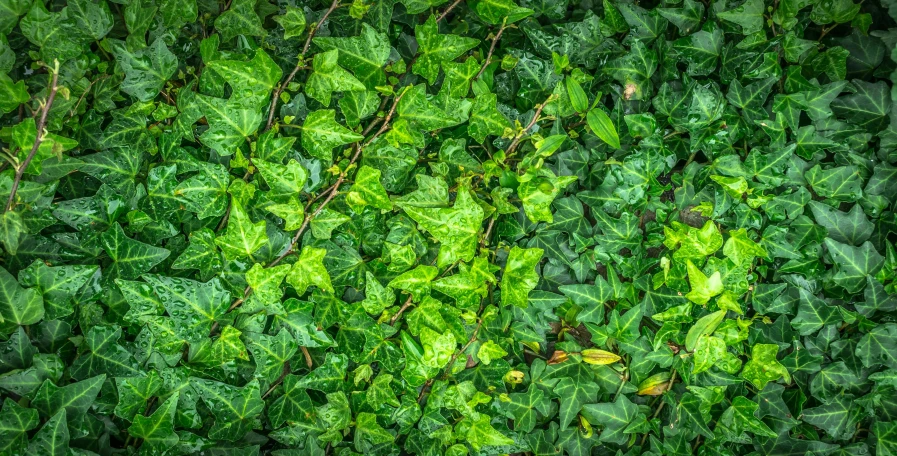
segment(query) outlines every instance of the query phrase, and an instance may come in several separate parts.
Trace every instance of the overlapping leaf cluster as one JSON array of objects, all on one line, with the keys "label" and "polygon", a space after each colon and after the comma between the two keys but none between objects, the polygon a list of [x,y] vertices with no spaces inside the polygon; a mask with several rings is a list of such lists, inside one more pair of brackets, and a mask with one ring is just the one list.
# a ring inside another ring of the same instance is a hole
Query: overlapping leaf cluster
[{"label": "overlapping leaf cluster", "polygon": [[0,217],[0,454],[297,455],[830,455],[897,455],[897,88],[897,4],[892,0],[671,0],[643,3],[620,0],[227,0],[0,0],[0,201],[6,202]]}]

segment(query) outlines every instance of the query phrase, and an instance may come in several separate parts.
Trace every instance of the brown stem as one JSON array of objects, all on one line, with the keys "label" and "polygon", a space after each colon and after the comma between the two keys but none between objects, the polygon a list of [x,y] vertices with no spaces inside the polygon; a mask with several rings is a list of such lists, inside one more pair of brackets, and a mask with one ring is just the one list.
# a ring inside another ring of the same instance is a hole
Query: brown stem
[{"label": "brown stem", "polygon": [[390,325],[395,325],[396,322],[400,317],[412,304],[413,296],[409,296],[408,298],[398,311],[390,320]]},{"label": "brown stem", "polygon": [[443,20],[457,5],[461,3],[462,0],[455,0],[452,4],[443,11],[437,19],[437,23]]},{"label": "brown stem", "polygon": [[581,120],[579,121],[574,123],[567,126],[567,129],[571,129],[580,127],[581,126],[586,125],[587,121],[585,120]]},{"label": "brown stem", "polygon": [[[477,339],[479,330],[481,329],[482,323],[482,319],[479,319],[477,324],[471,336],[465,345],[461,349],[460,351],[456,351],[450,359],[446,367],[443,375],[443,379],[448,378],[451,372],[452,367],[457,360],[459,356],[465,352]],[[432,384],[435,378],[430,378],[422,388],[418,398],[418,403],[421,403],[429,391],[429,388]],[[482,312],[482,306],[480,310]]]},{"label": "brown stem", "polygon": [[[326,198],[317,208],[312,214],[306,214],[302,224],[293,237],[289,248],[266,266],[269,268],[278,264],[289,255],[296,252],[296,248],[299,240],[311,221],[320,214],[323,210],[335,197],[338,194],[339,188],[346,180],[347,174],[351,167],[359,159],[364,148],[389,129],[391,119],[395,114],[397,106],[410,87],[408,86],[396,97],[385,119],[383,124],[377,132],[363,143],[356,143],[356,149],[355,153],[346,167],[340,174],[336,182],[321,194],[327,194]],[[234,301],[228,310],[228,312],[232,311],[245,301],[252,292],[252,288],[248,287],[244,291],[243,296]],[[218,326],[217,321],[212,328],[213,333]]]},{"label": "brown stem", "polygon": [[54,60],[54,67],[52,71],[52,78],[48,97],[42,108],[41,116],[37,125],[36,133],[36,137],[31,150],[24,161],[17,167],[14,180],[11,188],[10,193],[5,209],[7,212],[11,210],[15,201],[15,196],[24,172],[34,158],[45,136],[44,131],[47,121],[49,111],[54,101],[58,88],[59,64],[58,60]]},{"label": "brown stem", "polygon": [[229,219],[229,218],[231,211],[231,204],[228,204],[227,209],[226,207],[226,212],[216,227],[215,231],[216,233],[221,231],[226,225]]},{"label": "brown stem", "polygon": [[529,129],[533,127],[539,119],[540,115],[546,104],[553,100],[554,95],[552,95],[543,103],[536,106],[536,110],[532,119],[529,123],[513,140],[506,150],[506,156],[510,156],[510,155],[519,144],[521,139],[525,136]]},{"label": "brown stem", "polygon": [[823,27],[820,35],[818,39],[816,41],[821,42],[824,37],[835,28],[838,24],[836,24],[838,23],[834,24],[830,27]]},{"label": "brown stem", "polygon": [[316,33],[329,16],[339,5],[339,0],[333,0],[332,4],[319,21],[312,25],[302,50],[300,54],[296,65],[283,83],[278,85],[273,92],[269,113],[265,128],[265,132],[272,127],[277,101],[281,94],[286,87],[293,79],[299,70],[308,68],[304,63],[305,56],[310,48],[311,42]]},{"label": "brown stem", "polygon": [[474,78],[474,80],[479,79],[489,64],[495,49],[498,41],[501,37],[506,27],[507,16],[503,21],[501,26],[499,30],[493,38],[488,52],[486,58],[485,58],[481,67],[478,72]]},{"label": "brown stem", "polygon": [[477,324],[475,328],[473,333],[468,341],[462,348],[460,351],[454,353],[447,366],[445,371],[444,377],[446,377],[450,374],[452,366],[460,355],[464,353],[477,339],[479,330],[481,329],[482,324],[482,320],[480,319]]},{"label": "brown stem", "polygon": [[314,365],[313,360],[308,350],[305,346],[301,346],[300,348],[302,352],[306,362],[308,368],[311,369],[315,366]]},{"label": "brown stem", "polygon": [[[101,80],[106,79],[110,75],[103,75],[90,82],[88,86],[79,98],[74,107],[70,109],[68,118],[70,118],[74,116],[81,103],[91,90],[92,86]],[[163,94],[164,96],[164,92],[160,92]]]},{"label": "brown stem", "polygon": [[489,242],[489,238],[495,222],[495,217],[491,217],[488,225],[483,237],[480,242],[480,248],[482,249]]},{"label": "brown stem", "polygon": [[[289,374],[290,370],[290,364],[287,360],[284,365],[282,373],[279,378],[274,381],[269,388],[261,397],[263,400],[272,393],[277,386],[281,384],[285,377]],[[306,347],[302,347],[303,349]]]}]

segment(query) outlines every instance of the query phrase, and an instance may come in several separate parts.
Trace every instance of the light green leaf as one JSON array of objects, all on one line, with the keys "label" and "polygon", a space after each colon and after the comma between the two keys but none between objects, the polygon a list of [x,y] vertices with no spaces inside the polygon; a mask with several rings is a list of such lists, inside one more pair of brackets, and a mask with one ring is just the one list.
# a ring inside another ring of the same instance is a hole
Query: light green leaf
[{"label": "light green leaf", "polygon": [[311,155],[327,162],[332,161],[332,151],[334,147],[362,140],[362,136],[352,132],[335,121],[335,110],[324,110],[313,111],[308,115],[302,128],[301,144]]},{"label": "light green leaf", "polygon": [[25,87],[24,81],[13,82],[11,78],[2,72],[0,72],[0,114],[6,114],[18,108],[20,104],[28,102],[30,97]]},{"label": "light green leaf", "polygon": [[611,120],[603,110],[599,108],[594,108],[588,112],[587,119],[589,127],[601,140],[615,149],[620,149],[621,145],[619,137],[616,128]]},{"label": "light green leaf", "polygon": [[277,200],[283,200],[298,195],[304,187],[308,177],[308,173],[304,167],[293,158],[285,165],[258,160],[253,161],[253,165],[258,169],[270,189],[267,194],[270,199]]},{"label": "light green leaf", "polygon": [[305,15],[301,7],[291,6],[287,6],[284,14],[274,17],[274,20],[284,28],[284,38],[288,39],[302,35],[306,25],[306,20]]},{"label": "light green leaf", "polygon": [[388,210],[392,209],[392,203],[380,180],[381,178],[381,171],[369,166],[363,165],[356,174],[354,182],[346,196],[347,202],[350,206],[360,208],[368,205],[381,210]]},{"label": "light green leaf", "polygon": [[323,53],[315,54],[313,61],[313,67],[314,71],[309,77],[306,84],[306,93],[312,98],[318,101],[325,106],[329,106],[332,92],[364,91],[367,87],[347,71],[340,67],[338,63],[338,51],[334,49]]},{"label": "light green leaf", "polygon": [[266,221],[264,220],[254,223],[237,200],[233,198],[231,204],[230,216],[228,220],[226,232],[223,236],[216,236],[215,243],[219,246],[226,257],[232,259],[249,257],[268,242],[268,237],[266,233]]},{"label": "light green leaf", "polygon": [[378,32],[372,27],[366,23],[361,23],[361,35],[354,37],[315,37],[314,43],[327,51],[335,49],[339,51],[339,64],[353,72],[356,78],[362,82],[368,89],[372,89],[385,83],[386,78],[382,68],[386,63],[390,54],[389,40],[386,35]]},{"label": "light green leaf", "polygon": [[427,266],[421,265],[413,269],[397,276],[389,282],[388,286],[394,289],[398,289],[406,291],[412,295],[419,302],[430,293],[431,281],[435,278],[438,273],[438,269],[432,266]]},{"label": "light green leaf", "polygon": [[500,24],[504,22],[510,24],[519,21],[533,14],[533,10],[516,5],[513,0],[478,0],[472,3],[473,9],[481,19],[492,24]]},{"label": "light green leaf", "polygon": [[723,253],[737,265],[752,262],[755,257],[759,257],[764,258],[768,256],[767,250],[759,244],[747,237],[747,232],[744,228],[738,230],[730,231],[730,236],[723,247]]},{"label": "light green leaf", "polygon": [[476,96],[468,123],[468,132],[477,142],[482,143],[488,135],[499,136],[503,135],[506,129],[511,128],[511,124],[503,114],[499,112],[496,106],[497,102],[497,95],[491,93]]},{"label": "light green leaf", "polygon": [[303,247],[298,259],[286,277],[286,281],[294,288],[299,295],[303,295],[310,286],[314,285],[326,292],[333,293],[334,289],[331,283],[331,278],[329,273],[323,262],[324,258],[327,254],[327,250],[308,246]]},{"label": "light green leaf", "polygon": [[525,309],[528,305],[528,296],[530,291],[534,289],[539,280],[539,276],[535,268],[542,258],[544,250],[538,248],[524,249],[514,246],[509,253],[505,269],[502,276],[501,286],[502,292],[502,305],[513,305]]},{"label": "light green leaf", "polygon": [[752,348],[751,359],[745,364],[741,374],[741,377],[749,381],[758,389],[763,389],[767,383],[780,379],[784,379],[786,383],[791,383],[791,376],[785,367],[776,360],[776,355],[778,351],[778,346],[774,344],[755,344]]},{"label": "light green leaf", "polygon": [[413,73],[424,77],[432,85],[435,81],[443,62],[450,61],[455,59],[479,44],[479,40],[471,38],[448,34],[439,34],[435,15],[431,15],[424,24],[415,27],[415,35],[419,48],[419,56],[412,68]]},{"label": "light green leaf", "polygon": [[710,301],[713,297],[719,295],[724,289],[719,271],[713,272],[709,278],[696,266],[689,260],[687,260],[687,268],[690,290],[686,295],[689,300],[700,305],[703,305]]},{"label": "light green leaf", "polygon": [[454,204],[451,208],[439,207],[419,207],[406,203],[398,203],[400,208],[422,227],[440,242],[440,249],[438,259],[438,267],[444,267],[458,260],[467,262],[472,261],[476,253],[478,240],[485,214],[482,208],[473,198],[470,191],[466,186],[462,186],[458,191]]}]

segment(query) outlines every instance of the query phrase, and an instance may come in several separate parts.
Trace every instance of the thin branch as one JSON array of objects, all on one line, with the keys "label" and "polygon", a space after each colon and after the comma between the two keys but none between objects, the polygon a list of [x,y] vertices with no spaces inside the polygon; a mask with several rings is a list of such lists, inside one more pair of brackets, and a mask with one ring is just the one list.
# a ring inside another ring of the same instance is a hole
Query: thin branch
[{"label": "thin branch", "polygon": [[[394,326],[396,322],[405,311],[411,306],[413,299],[413,295],[409,296],[405,303],[401,306],[397,313],[390,319],[390,325]],[[441,278],[445,276],[459,264],[461,260],[458,259],[441,272],[437,278],[437,279]],[[434,259],[431,265],[435,264],[437,259]]]},{"label": "thin branch", "polygon": [[224,215],[217,226],[216,225],[215,232],[219,232],[227,225],[231,211],[232,206],[229,202]]},{"label": "thin branch", "polygon": [[481,67],[478,72],[474,78],[474,80],[479,79],[484,72],[487,67],[491,62],[492,57],[498,41],[501,37],[503,33],[506,28],[507,22],[507,17],[505,17],[499,30],[493,38],[488,52],[485,58]]},{"label": "thin branch", "polygon": [[[270,395],[283,381],[290,372],[290,364],[287,360],[284,365],[282,373],[271,385],[261,397],[263,399]],[[310,354],[305,346],[299,346],[302,352],[306,362],[307,367],[311,370],[314,366],[313,361]]]},{"label": "thin branch", "polygon": [[622,390],[628,382],[629,378],[629,371],[627,366],[627,369],[625,373],[622,377],[621,379],[621,383],[618,388],[614,396],[613,401],[614,402],[616,402],[617,398],[618,398],[622,391]]},{"label": "thin branch", "polygon": [[462,2],[462,0],[455,0],[452,4],[443,11],[437,19],[437,22],[441,22],[454,8]]},{"label": "thin branch", "polygon": [[[296,252],[296,248],[302,235],[312,220],[320,214],[323,210],[335,197],[339,193],[339,188],[346,180],[348,172],[359,159],[364,148],[370,144],[381,135],[389,129],[391,119],[395,114],[397,106],[405,94],[411,88],[407,85],[395,99],[380,129],[372,136],[363,143],[356,143],[356,150],[348,165],[340,174],[336,182],[321,193],[327,195],[324,201],[319,205],[315,211],[309,214],[307,213],[301,225],[293,237],[289,248],[265,267],[269,268],[278,264],[286,257]],[[252,292],[251,286],[244,289],[243,296],[235,300],[229,308],[228,313],[241,305],[249,296]],[[219,327],[216,321],[212,327],[211,334]]]},{"label": "thin branch", "polygon": [[81,103],[88,94],[93,86],[98,82],[105,79],[110,76],[105,74],[90,82],[89,86],[85,90],[79,98],[74,107],[70,109],[68,117],[70,118],[74,116]]},{"label": "thin branch", "polygon": [[10,211],[14,205],[16,193],[24,173],[34,158],[45,136],[45,130],[48,114],[57,93],[58,89],[59,64],[58,60],[54,60],[54,67],[52,70],[52,77],[49,94],[47,99],[44,103],[42,109],[41,116],[37,125],[36,133],[36,137],[31,150],[24,161],[17,167],[15,176],[7,203],[5,207],[6,212]]},{"label": "thin branch", "polygon": [[285,88],[293,79],[300,69],[307,69],[308,67],[304,65],[305,56],[309,49],[313,38],[322,25],[333,11],[339,6],[339,0],[333,0],[332,4],[319,21],[314,24],[309,31],[306,41],[300,54],[296,65],[283,83],[278,85],[272,95],[268,118],[265,127],[265,131],[269,130],[272,126],[276,109],[277,101]]},{"label": "thin branch", "polygon": [[488,225],[483,237],[480,242],[480,249],[484,248],[489,241],[489,238],[495,222],[495,216],[491,217]]},{"label": "thin branch", "polygon": [[411,305],[414,297],[410,295],[403,305],[402,305],[398,311],[390,320],[390,325],[395,325],[396,322],[400,317]]},{"label": "thin branch", "polygon": [[567,130],[577,128],[579,127],[587,124],[587,121],[585,120],[581,120],[569,125],[565,128],[569,129]]},{"label": "thin branch", "polygon": [[460,351],[454,353],[448,364],[446,368],[446,372],[443,377],[447,377],[450,374],[452,366],[460,355],[466,351],[478,338],[478,332],[480,331],[482,324],[482,319],[479,319],[473,333],[467,343],[462,347]]},{"label": "thin branch", "polygon": [[[480,318],[471,336],[465,345],[461,349],[460,351],[456,351],[452,356],[446,367],[443,375],[443,379],[448,378],[451,372],[452,367],[459,357],[476,341],[483,322]],[[431,378],[426,382],[422,388],[418,398],[418,403],[422,402],[429,390],[429,388],[436,378]]]},{"label": "thin branch", "polygon": [[305,346],[301,346],[300,348],[302,352],[306,362],[307,367],[311,370],[314,366],[313,360],[308,350]]},{"label": "thin branch", "polygon": [[817,41],[821,43],[822,39],[838,25],[837,22],[830,27],[823,27],[821,31],[821,33]]},{"label": "thin branch", "polygon": [[379,130],[370,138],[362,144],[356,143],[356,149],[355,153],[346,167],[340,174],[336,182],[324,192],[328,195],[322,203],[312,214],[306,216],[302,224],[294,236],[290,248],[271,263],[268,268],[277,264],[294,251],[299,239],[309,224],[335,197],[338,193],[340,185],[345,182],[348,171],[354,163],[356,163],[361,154],[362,150],[387,130],[390,126],[390,120],[394,115],[398,104],[410,86],[405,88],[395,99],[391,108]]},{"label": "thin branch", "polygon": [[529,123],[519,134],[515,136],[512,142],[506,150],[506,156],[510,156],[519,144],[521,140],[527,133],[538,121],[542,111],[546,105],[554,99],[554,95],[550,95],[545,102],[536,106],[536,110],[532,119]]},{"label": "thin branch", "polygon": [[[289,361],[285,361],[282,373],[271,385],[260,398],[264,400],[268,396],[281,384],[285,377],[289,374],[290,370],[290,365]],[[306,347],[302,347],[303,349]]]}]

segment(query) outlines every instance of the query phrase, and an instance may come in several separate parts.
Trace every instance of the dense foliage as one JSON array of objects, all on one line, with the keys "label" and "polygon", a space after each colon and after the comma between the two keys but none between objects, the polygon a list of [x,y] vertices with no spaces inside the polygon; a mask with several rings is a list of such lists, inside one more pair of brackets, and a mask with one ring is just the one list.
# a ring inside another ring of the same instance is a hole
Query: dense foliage
[{"label": "dense foliage", "polygon": [[897,455],[897,108],[897,4],[892,0],[665,0],[640,4],[621,0],[121,0],[0,0],[0,200],[7,203],[0,216],[0,455],[257,455],[453,455]]}]

